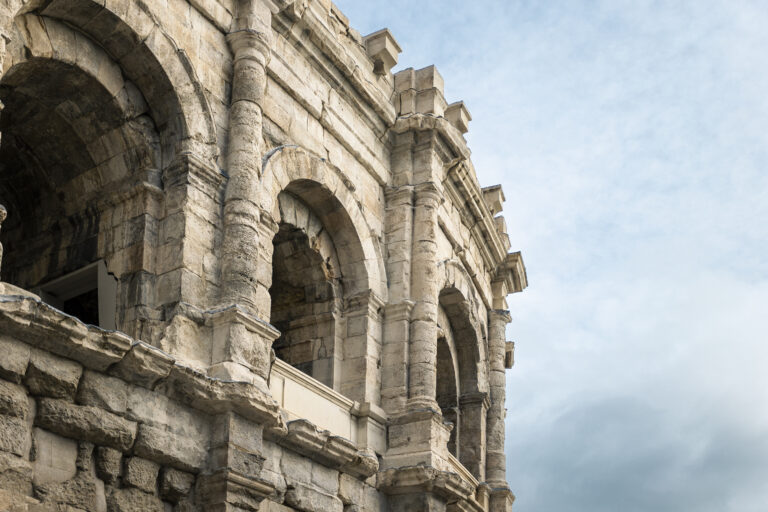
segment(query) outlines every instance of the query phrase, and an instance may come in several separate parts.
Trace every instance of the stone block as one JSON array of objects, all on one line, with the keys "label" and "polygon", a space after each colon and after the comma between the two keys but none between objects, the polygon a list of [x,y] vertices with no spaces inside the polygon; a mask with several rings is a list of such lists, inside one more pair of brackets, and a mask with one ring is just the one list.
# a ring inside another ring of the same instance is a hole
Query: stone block
[{"label": "stone block", "polygon": [[0,377],[15,383],[20,383],[25,375],[30,356],[30,346],[14,339],[8,336],[0,334],[0,350],[3,355],[0,359]]},{"label": "stone block", "polygon": [[24,458],[5,452],[0,452],[0,488],[9,491],[23,495],[30,495],[32,491],[33,468],[30,462]]},{"label": "stone block", "polygon": [[60,436],[39,428],[34,428],[33,435],[35,450],[34,465],[34,484],[39,485],[63,482],[75,477],[77,472],[78,445],[77,441]]},{"label": "stone block", "polygon": [[105,445],[127,453],[136,438],[136,423],[125,419],[95,407],[74,405],[61,400],[49,399],[40,399],[38,406],[38,411],[34,421],[36,425],[64,436],[87,441],[100,445]]},{"label": "stone block", "polygon": [[157,463],[137,457],[132,457],[125,460],[125,469],[123,477],[123,483],[125,486],[134,487],[149,493],[155,493],[157,488],[157,480],[160,468]]},{"label": "stone block", "polygon": [[96,476],[108,484],[114,484],[121,475],[122,471],[122,453],[118,450],[107,447],[98,447],[96,453],[96,466],[95,464]]},{"label": "stone block", "polygon": [[86,370],[83,374],[77,394],[77,402],[82,405],[93,406],[100,408],[119,415],[124,415],[127,409],[128,395],[128,385],[122,380],[96,372]]},{"label": "stone block", "polygon": [[297,484],[292,487],[289,487],[285,494],[285,504],[300,511],[307,512],[312,512],[321,510],[324,512],[343,512],[343,503],[338,497],[329,495],[313,487],[302,484]]},{"label": "stone block", "polygon": [[32,395],[52,397],[73,400],[76,392],[79,380],[82,374],[82,367],[79,363],[58,357],[44,351],[35,350],[31,354],[25,378],[25,382]]},{"label": "stone block", "polygon": [[186,497],[190,492],[194,483],[195,479],[194,475],[171,468],[164,468],[161,474],[160,481],[160,495],[164,500],[176,503],[182,498]]},{"label": "stone block", "polygon": [[364,37],[363,39],[368,56],[374,61],[374,72],[378,74],[386,74],[397,64],[398,56],[402,50],[388,29],[385,28]]},{"label": "stone block", "polygon": [[314,463],[312,465],[312,475],[311,477],[312,483],[316,485],[328,493],[334,495],[338,494],[339,486],[339,472],[335,470],[326,467],[320,464]]},{"label": "stone block", "polygon": [[364,485],[359,479],[343,473],[339,477],[339,486],[338,495],[339,497],[345,505],[354,504],[358,504],[362,502],[363,486]]},{"label": "stone block", "polygon": [[468,125],[472,118],[464,103],[460,101],[450,104],[445,110],[445,116],[448,121],[463,134],[468,133]]},{"label": "stone block", "polygon": [[199,472],[205,463],[207,456],[207,446],[201,446],[196,440],[145,424],[140,424],[134,450],[137,455],[181,470],[195,473]]},{"label": "stone block", "polygon": [[26,391],[23,387],[6,381],[0,380],[0,414],[10,416],[17,417],[23,420],[27,419],[29,411],[29,403]]},{"label": "stone block", "polygon": [[29,455],[30,437],[30,430],[28,422],[24,419],[12,416],[0,415],[0,451],[9,452],[16,455],[25,457]]},{"label": "stone block", "polygon": [[131,348],[124,358],[111,370],[114,375],[132,383],[151,389],[157,381],[168,376],[170,370],[174,363],[174,359],[160,350],[143,342],[136,342]]},{"label": "stone block", "polygon": [[35,497],[45,504],[55,505],[54,510],[71,511],[73,506],[75,510],[94,511],[103,510],[100,502],[101,494],[96,479],[84,472],[79,472],[75,478],[59,483],[53,483],[35,486],[34,493]]},{"label": "stone block", "polygon": [[158,498],[150,494],[144,492],[136,488],[131,488],[121,489],[109,488],[106,495],[107,509],[111,512],[165,512],[165,508],[162,501]]}]

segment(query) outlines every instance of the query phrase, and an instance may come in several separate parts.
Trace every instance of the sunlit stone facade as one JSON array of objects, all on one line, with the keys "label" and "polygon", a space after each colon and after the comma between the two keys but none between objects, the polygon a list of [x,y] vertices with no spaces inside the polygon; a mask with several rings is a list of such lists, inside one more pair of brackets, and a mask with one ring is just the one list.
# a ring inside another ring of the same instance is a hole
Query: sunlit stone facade
[{"label": "sunlit stone facade", "polygon": [[512,344],[506,341],[506,296],[527,287],[523,258],[511,249],[501,211],[501,187],[480,188],[464,137],[471,117],[463,102],[446,102],[442,78],[434,66],[391,73],[401,48],[387,29],[362,37],[328,0],[0,0],[0,224],[0,493],[0,510],[133,511],[508,511],[514,499],[506,481],[504,448],[505,370],[512,366]]}]

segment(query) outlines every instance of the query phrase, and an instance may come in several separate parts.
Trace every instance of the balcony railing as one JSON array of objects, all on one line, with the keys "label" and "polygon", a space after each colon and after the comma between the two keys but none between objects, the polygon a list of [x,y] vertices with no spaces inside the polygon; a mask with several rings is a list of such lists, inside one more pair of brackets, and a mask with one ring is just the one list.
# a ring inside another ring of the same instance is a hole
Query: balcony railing
[{"label": "balcony railing", "polygon": [[360,448],[370,448],[381,454],[386,450],[386,415],[380,408],[371,404],[361,404],[344,396],[277,358],[273,364],[270,379],[270,390],[274,398],[283,409],[289,420],[304,419],[334,434],[350,440]]}]

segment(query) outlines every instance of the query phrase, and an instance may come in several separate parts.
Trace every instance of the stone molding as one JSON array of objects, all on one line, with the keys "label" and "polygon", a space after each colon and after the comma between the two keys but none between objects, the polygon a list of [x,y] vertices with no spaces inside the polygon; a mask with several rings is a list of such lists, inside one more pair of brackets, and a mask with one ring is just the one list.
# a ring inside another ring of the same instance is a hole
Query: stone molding
[{"label": "stone molding", "polygon": [[344,438],[332,435],[329,431],[319,429],[309,421],[303,420],[296,420],[287,423],[286,428],[273,428],[265,430],[265,438],[273,441],[282,446],[297,452],[312,459],[326,466],[359,478],[367,478],[373,475],[378,471],[379,465],[377,458],[371,450],[360,450],[350,441]]},{"label": "stone molding", "polygon": [[12,335],[30,345],[76,361],[90,369],[103,372],[116,363],[114,373],[121,378],[145,387],[151,384],[155,390],[162,389],[168,397],[208,414],[233,411],[248,419],[274,427],[279,427],[283,424],[278,405],[269,394],[248,382],[228,381],[212,378],[200,372],[177,362],[169,355],[116,331],[106,331],[97,327],[87,325],[75,318],[59,311],[38,300],[25,297],[2,295],[0,299],[0,328],[7,334]]},{"label": "stone molding", "polygon": [[445,498],[449,501],[466,500],[471,498],[474,493],[473,486],[456,473],[440,470],[430,466],[406,466],[408,467],[392,468],[377,473],[377,488],[389,495],[399,494],[431,492]]}]

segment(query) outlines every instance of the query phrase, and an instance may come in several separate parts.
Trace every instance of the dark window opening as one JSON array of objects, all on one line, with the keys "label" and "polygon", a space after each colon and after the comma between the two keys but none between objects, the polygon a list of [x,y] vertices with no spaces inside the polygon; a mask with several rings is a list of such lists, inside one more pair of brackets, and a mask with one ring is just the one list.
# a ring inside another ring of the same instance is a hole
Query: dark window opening
[{"label": "dark window opening", "polygon": [[78,318],[86,324],[96,325],[100,325],[98,295],[98,289],[94,289],[64,301],[61,308],[62,311]]}]

